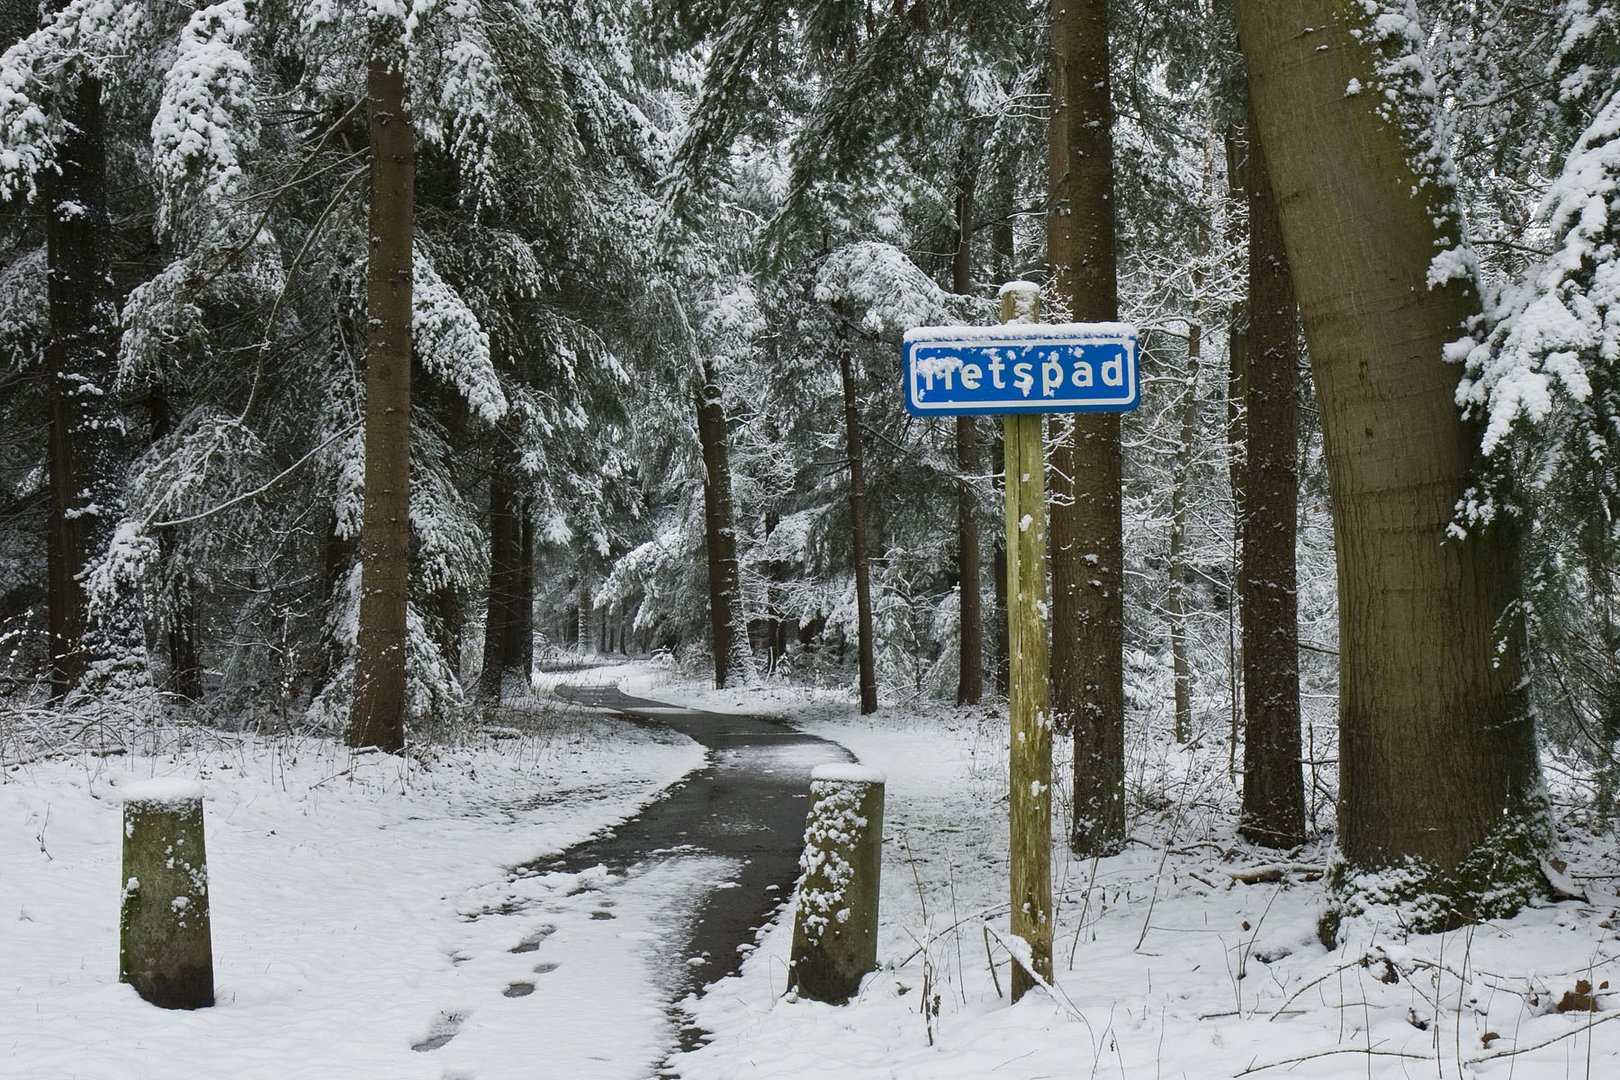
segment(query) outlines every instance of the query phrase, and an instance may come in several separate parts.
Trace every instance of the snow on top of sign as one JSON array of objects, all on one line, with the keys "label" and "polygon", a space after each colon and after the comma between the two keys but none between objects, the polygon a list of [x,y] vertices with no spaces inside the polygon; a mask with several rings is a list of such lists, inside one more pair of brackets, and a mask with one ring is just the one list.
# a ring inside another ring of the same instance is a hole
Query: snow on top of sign
[{"label": "snow on top of sign", "polygon": [[904,337],[905,343],[942,341],[968,343],[1013,340],[1066,341],[1117,340],[1123,338],[1136,339],[1137,329],[1130,324],[1115,322],[1091,323],[1063,323],[1059,324],[1015,323],[981,326],[931,326],[915,327],[906,331]]}]

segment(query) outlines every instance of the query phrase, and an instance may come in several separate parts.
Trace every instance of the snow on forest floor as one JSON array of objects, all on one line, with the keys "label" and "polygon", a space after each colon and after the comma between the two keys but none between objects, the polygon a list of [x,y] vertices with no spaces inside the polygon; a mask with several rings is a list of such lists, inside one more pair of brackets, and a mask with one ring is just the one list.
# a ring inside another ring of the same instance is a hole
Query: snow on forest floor
[{"label": "snow on forest floor", "polygon": [[[121,756],[22,761],[8,744],[0,752],[0,1077],[423,1080],[649,1077],[674,1036],[663,1007],[673,956],[662,945],[698,893],[728,872],[699,860],[659,862],[625,876],[510,872],[628,815],[703,759],[695,745],[597,714],[552,707],[534,723],[400,759],[351,755],[329,742],[174,730]],[[1006,927],[1005,722],[992,710],[891,708],[859,718],[847,694],[798,690],[708,691],[655,667],[598,668],[539,680],[618,683],[627,693],[711,709],[772,713],[849,747],[888,777],[879,969],[852,1004],[837,1008],[784,996],[790,917],[768,929],[739,974],[686,1003],[709,1042],[669,1063],[682,1078],[1162,1078],[1267,1077],[1611,1078],[1620,1074],[1620,954],[1620,900],[1595,890],[1620,880],[1612,837],[1566,836],[1564,856],[1592,902],[1545,903],[1514,919],[1441,935],[1407,937],[1396,927],[1359,927],[1348,945],[1329,951],[1314,940],[1326,851],[1314,846],[1283,859],[1235,841],[1224,749],[1188,750],[1141,735],[1131,741],[1132,842],[1120,856],[1081,863],[1055,844],[1057,999],[1038,991],[1009,1007],[1007,957],[982,926]],[[134,775],[199,774],[205,779],[218,1007],[189,1014],[154,1010],[117,981],[118,787]],[[1270,868],[1278,879],[1239,885],[1233,874]]]},{"label": "snow on forest floor", "polygon": [[[115,757],[80,755],[23,764],[8,756],[0,789],[0,1076],[31,1080],[271,1080],[647,1076],[671,1037],[656,947],[668,924],[666,913],[723,869],[690,860],[611,880],[605,871],[515,876],[508,868],[558,851],[631,814],[705,759],[701,748],[684,738],[552,703],[538,718],[504,717],[494,734],[453,749],[426,748],[401,759],[351,753],[327,740],[270,738],[203,731],[148,733],[166,752],[149,754],[137,744]],[[150,775],[203,777],[217,1006],[189,1013],[153,1009],[117,980],[122,784]]]},{"label": "snow on forest floor", "polygon": [[[1008,986],[1008,957],[982,925],[1007,929],[1005,722],[991,710],[887,710],[860,718],[846,698],[775,690],[768,707],[816,734],[841,742],[888,776],[879,965],[853,1004],[837,1008],[784,996],[792,922],[780,919],[736,976],[689,1006],[712,1041],[672,1062],[685,1080],[734,1080],[745,1077],[956,1078],[1118,1077],[1133,1080],[1258,1076],[1322,1078],[1613,1078],[1620,1071],[1620,990],[1620,909],[1620,899],[1591,892],[1592,903],[1548,903],[1511,919],[1440,935],[1406,936],[1396,927],[1359,926],[1348,944],[1328,951],[1315,939],[1325,852],[1320,844],[1285,858],[1238,842],[1233,829],[1236,796],[1220,746],[1195,752],[1143,738],[1132,739],[1132,841],[1120,856],[1078,863],[1055,844],[1057,1000],[1037,991],[1013,1008],[1000,995]],[[757,696],[735,691],[696,691],[672,680],[643,677],[626,686],[627,692],[721,710],[759,709]],[[1611,839],[1569,836],[1563,854],[1575,875],[1615,875],[1620,863]],[[1241,885],[1234,874],[1271,869],[1281,879]],[[1595,991],[1596,1013],[1577,1009],[1583,981]]]}]

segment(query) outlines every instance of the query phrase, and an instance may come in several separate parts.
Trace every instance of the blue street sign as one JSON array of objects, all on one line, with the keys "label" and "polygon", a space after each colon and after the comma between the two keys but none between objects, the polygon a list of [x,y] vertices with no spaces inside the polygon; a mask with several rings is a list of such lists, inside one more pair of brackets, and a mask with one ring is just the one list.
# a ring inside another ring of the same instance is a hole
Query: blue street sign
[{"label": "blue street sign", "polygon": [[1009,323],[995,326],[920,327],[906,332],[903,349],[907,412],[918,416],[1007,414],[1059,412],[1124,412],[1138,407],[1139,391],[1136,329],[1121,323],[1081,323],[1059,324]]}]

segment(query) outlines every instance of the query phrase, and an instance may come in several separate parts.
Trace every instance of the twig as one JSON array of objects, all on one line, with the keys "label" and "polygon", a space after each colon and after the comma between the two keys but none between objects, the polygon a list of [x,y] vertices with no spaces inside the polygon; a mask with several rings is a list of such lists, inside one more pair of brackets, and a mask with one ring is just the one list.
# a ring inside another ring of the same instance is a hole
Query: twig
[{"label": "twig", "polygon": [[239,423],[245,422],[255,403],[262,380],[269,351],[273,342],[275,321],[286,298],[294,275],[330,216],[358,179],[369,174],[369,165],[352,173],[338,189],[311,227],[303,243],[288,267],[286,279],[273,304],[265,325],[265,336],[256,361],[254,378],[250,388],[248,398],[238,419]]},{"label": "twig", "polygon": [[1362,1047],[1342,1047],[1284,1059],[1262,1065],[1252,1065],[1234,1075],[1239,1077],[1269,1069],[1342,1054],[1350,1054],[1365,1055],[1369,1057],[1391,1057],[1418,1060],[1428,1060],[1428,1055],[1411,1053],[1403,1051],[1385,1051]]},{"label": "twig", "polygon": [[1620,1019],[1620,1012],[1612,1012],[1604,1015],[1580,1027],[1574,1028],[1544,1041],[1530,1046],[1478,1055],[1467,1060],[1464,1064],[1474,1066],[1488,1061],[1525,1054],[1547,1047],[1563,1040],[1589,1031],[1594,1027],[1615,1019]]},{"label": "twig", "polygon": [[332,443],[346,435],[363,422],[357,419],[336,432],[297,460],[276,476],[254,490],[239,495],[209,509],[187,517],[147,523],[146,528],[166,528],[195,523],[213,516],[245,501],[258,497],[283,480]]},{"label": "twig", "polygon": [[1000,985],[990,944],[990,932],[988,924],[982,924],[987,959],[998,998],[1005,996]]}]

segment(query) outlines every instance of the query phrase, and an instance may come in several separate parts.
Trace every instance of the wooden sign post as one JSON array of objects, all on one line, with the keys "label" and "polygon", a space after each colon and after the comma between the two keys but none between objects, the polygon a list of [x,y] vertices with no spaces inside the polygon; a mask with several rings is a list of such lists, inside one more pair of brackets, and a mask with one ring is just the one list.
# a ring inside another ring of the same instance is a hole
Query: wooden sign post
[{"label": "wooden sign post", "polygon": [[[1028,943],[1033,971],[1049,983],[1052,977],[1051,797],[1052,729],[1049,715],[1046,516],[1044,470],[1044,413],[1022,413],[1003,416],[1009,679],[1010,748],[1009,753],[1009,824],[1012,933]],[[1002,324],[1033,323],[1038,320],[1039,292],[1032,284],[1027,290],[1003,289],[1000,298]],[[1010,976],[1012,1000],[1017,1001],[1035,984],[1022,964],[1014,963]]]},{"label": "wooden sign post", "polygon": [[1051,865],[1052,723],[1048,707],[1047,564],[1043,433],[1047,412],[1126,411],[1136,407],[1139,397],[1135,329],[1122,324],[1039,324],[1039,286],[1021,281],[1001,286],[999,327],[926,327],[907,331],[904,360],[908,412],[924,416],[973,414],[1002,415],[1005,453],[1005,511],[1009,645],[1009,824],[1011,932],[1028,946],[1028,955],[1017,958],[1012,974],[1012,997],[1016,1001],[1039,981],[1051,983],[1053,935]]}]

